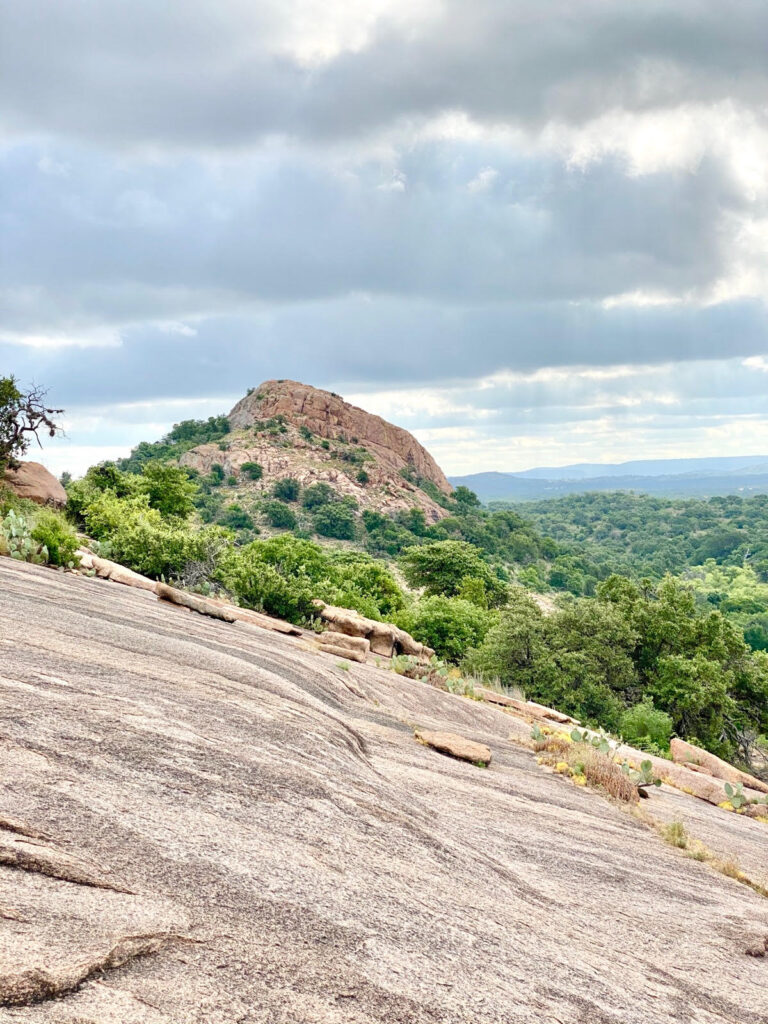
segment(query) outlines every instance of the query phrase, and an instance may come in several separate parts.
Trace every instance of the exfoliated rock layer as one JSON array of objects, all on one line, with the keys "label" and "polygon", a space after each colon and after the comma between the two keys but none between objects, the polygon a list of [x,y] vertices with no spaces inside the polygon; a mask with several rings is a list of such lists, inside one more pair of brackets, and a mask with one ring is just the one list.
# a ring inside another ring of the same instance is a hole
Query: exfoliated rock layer
[{"label": "exfoliated rock layer", "polygon": [[[766,1024],[768,902],[750,889],[664,844],[648,827],[602,797],[538,766],[531,751],[508,738],[527,729],[508,709],[459,697],[387,671],[318,653],[307,638],[278,635],[246,622],[222,622],[158,600],[149,592],[0,559],[0,831],[34,840],[35,857],[0,867],[0,1021],[28,1024],[497,1024]],[[722,841],[764,850],[766,826],[679,793],[675,799],[697,808],[690,829],[723,820]],[[454,733],[493,752],[486,768],[439,753],[413,736],[423,730]]]}]

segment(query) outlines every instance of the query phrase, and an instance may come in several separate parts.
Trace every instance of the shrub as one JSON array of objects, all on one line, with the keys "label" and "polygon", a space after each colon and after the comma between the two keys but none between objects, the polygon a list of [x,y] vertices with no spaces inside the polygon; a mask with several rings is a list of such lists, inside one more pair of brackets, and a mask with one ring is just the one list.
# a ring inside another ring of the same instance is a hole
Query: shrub
[{"label": "shrub", "polygon": [[48,563],[55,566],[68,566],[79,562],[76,553],[79,544],[76,534],[70,525],[58,514],[49,510],[43,510],[39,515],[31,534],[32,539],[47,548],[48,558]]},{"label": "shrub", "polygon": [[240,549],[227,551],[220,574],[221,580],[243,605],[299,623],[306,621],[317,611],[312,601],[316,596],[318,578],[323,575],[325,562],[323,554],[317,545],[286,535],[266,541],[256,541]]},{"label": "shrub", "polygon": [[140,478],[140,490],[148,495],[150,507],[157,509],[165,517],[187,519],[194,509],[194,498],[198,489],[190,479],[186,471],[178,467],[155,461],[144,465]]},{"label": "shrub", "polygon": [[137,511],[121,523],[104,545],[105,554],[131,569],[152,578],[177,579],[182,576],[190,563],[211,561],[211,548],[220,549],[226,536],[219,527],[209,526],[197,531],[163,522],[155,510]]},{"label": "shrub", "polygon": [[461,598],[452,598],[441,596],[432,596],[424,599],[399,613],[396,617],[397,624],[410,633],[416,639],[434,649],[438,657],[455,662],[470,648],[478,646],[483,640],[493,621],[492,614]]},{"label": "shrub", "polygon": [[225,473],[222,465],[218,463],[213,463],[211,467],[209,479],[211,485],[216,486],[220,485],[224,479]]},{"label": "shrub", "polygon": [[297,518],[294,512],[280,500],[266,502],[263,507],[263,511],[269,524],[274,528],[287,529],[293,529],[297,524]]},{"label": "shrub", "polygon": [[623,737],[629,742],[648,740],[663,750],[668,749],[672,733],[673,725],[671,717],[664,712],[655,709],[651,700],[646,700],[629,708],[621,715],[620,724],[620,731]]},{"label": "shrub", "polygon": [[317,508],[313,516],[314,526],[318,534],[326,537],[351,540],[355,538],[355,513],[348,503],[341,501],[332,501]]},{"label": "shrub", "polygon": [[236,502],[226,507],[219,517],[218,522],[223,526],[235,530],[254,529],[254,522],[252,516]]},{"label": "shrub", "polygon": [[257,462],[250,461],[242,464],[241,471],[247,478],[253,481],[257,481],[261,479],[263,475],[263,467]]},{"label": "shrub", "polygon": [[369,483],[370,479],[369,475],[364,469],[360,469],[356,475],[357,482],[364,486]]},{"label": "shrub", "polygon": [[300,436],[304,439],[308,441],[312,439],[313,435],[312,433],[306,425],[301,425],[299,429]]},{"label": "shrub", "polygon": [[325,450],[328,451],[330,448],[330,442],[326,439],[325,439],[320,442],[320,447]]},{"label": "shrub", "polygon": [[276,481],[273,487],[273,494],[276,499],[283,502],[293,502],[297,501],[300,493],[300,482],[294,478],[289,477]]},{"label": "shrub", "polygon": [[335,499],[335,491],[331,486],[323,482],[318,482],[307,487],[304,491],[302,499],[303,506],[308,509],[314,509],[329,503]]}]

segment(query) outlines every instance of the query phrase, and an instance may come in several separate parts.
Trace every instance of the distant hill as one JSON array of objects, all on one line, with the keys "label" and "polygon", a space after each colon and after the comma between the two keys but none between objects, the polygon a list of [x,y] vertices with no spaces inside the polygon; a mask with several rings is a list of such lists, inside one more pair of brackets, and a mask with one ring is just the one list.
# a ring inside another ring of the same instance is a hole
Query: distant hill
[{"label": "distant hill", "polygon": [[448,478],[453,486],[465,485],[476,493],[483,502],[536,500],[590,491],[629,491],[671,497],[706,497],[731,494],[746,495],[768,492],[768,455],[656,460],[638,460],[617,464],[575,464],[562,467],[538,467],[518,473],[487,472]]}]

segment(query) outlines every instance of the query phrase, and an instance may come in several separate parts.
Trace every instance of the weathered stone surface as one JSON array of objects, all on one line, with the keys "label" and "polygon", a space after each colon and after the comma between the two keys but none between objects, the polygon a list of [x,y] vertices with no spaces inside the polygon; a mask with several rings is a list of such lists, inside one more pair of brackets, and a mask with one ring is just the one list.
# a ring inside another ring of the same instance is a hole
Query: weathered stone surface
[{"label": "weathered stone surface", "polygon": [[237,620],[228,607],[196,595],[169,586],[159,581],[154,588],[159,600],[169,602],[187,608],[200,614],[231,623]]},{"label": "weathered stone surface", "polygon": [[321,618],[332,625],[334,631],[349,636],[366,638],[369,642],[371,653],[389,658],[399,654],[404,654],[428,661],[434,654],[433,650],[415,640],[411,635],[393,624],[370,619],[353,610],[327,605],[317,601],[318,613]]},{"label": "weathered stone surface", "polygon": [[236,404],[228,416],[233,429],[248,427],[259,421],[282,415],[293,422],[306,427],[314,434],[327,439],[356,439],[356,443],[371,447],[398,472],[405,467],[411,467],[417,475],[431,481],[446,495],[453,490],[436,462],[409,432],[344,401],[338,395],[297,382],[288,380],[278,381],[272,380],[263,383]]},{"label": "weathered stone surface", "polygon": [[[351,663],[348,672],[287,636],[181,613],[139,591],[0,559],[0,813],[81,858],[109,869],[135,896],[74,884],[14,868],[0,868],[0,942],[14,972],[55,962],[98,964],[117,937],[140,936],[162,943],[156,952],[90,978],[61,998],[0,1010],[2,1024],[463,1024],[592,1024],[765,1024],[765,959],[744,955],[768,929],[768,905],[758,894],[664,844],[655,833],[602,798],[538,767],[531,752],[506,738],[523,721],[485,702],[468,700],[374,666]],[[766,825],[663,788],[644,805],[674,799],[698,816],[689,831],[716,849],[704,829],[726,829],[742,864],[764,863]],[[494,750],[489,772],[432,754],[413,740],[413,728],[469,735]]]},{"label": "weathered stone surface", "polygon": [[320,634],[321,642],[330,645],[362,654],[363,660],[370,650],[370,642],[364,637],[352,636],[333,630],[326,630],[324,633]]},{"label": "weathered stone surface", "polygon": [[343,659],[363,663],[366,661],[366,654],[360,651],[348,648],[324,641],[321,641],[318,645],[319,650]]},{"label": "weathered stone surface", "polygon": [[506,695],[484,687],[474,686],[474,693],[475,695],[490,703],[508,707],[518,710],[518,706],[521,702]]},{"label": "weathered stone surface", "polygon": [[452,732],[428,730],[416,730],[415,737],[420,741],[441,753],[445,754],[458,759],[476,763],[489,764],[491,760],[491,752],[489,747]]},{"label": "weathered stone surface", "polygon": [[[123,966],[138,957],[156,953],[182,940],[189,923],[187,915],[167,901],[129,895],[120,895],[3,867],[0,871],[0,901],[12,903],[15,913],[10,920],[3,914],[0,918],[0,1008],[0,1020],[27,1020],[27,1013],[33,1013],[36,1019],[56,1021],[75,1020],[101,1023],[102,1018],[88,1015],[70,1018],[59,1000],[93,976],[108,977],[106,973]],[[121,1024],[144,1024],[143,1018],[126,1015]],[[89,1002],[86,989],[77,1001],[83,1011],[87,1009]]]},{"label": "weathered stone surface", "polygon": [[3,480],[4,484],[10,488],[19,497],[28,499],[42,505],[48,505],[63,507],[67,501],[66,492],[61,484],[45,467],[38,463],[29,461],[20,463],[16,469],[7,468]]},{"label": "weathered stone surface", "polygon": [[113,561],[99,557],[82,549],[77,552],[80,559],[80,567],[86,569],[93,569],[98,577],[128,586],[156,593],[157,582],[131,570]]},{"label": "weathered stone surface", "polygon": [[735,785],[740,783],[746,787],[768,794],[768,784],[736,768],[709,752],[678,738],[672,738],[670,745],[671,752],[674,762],[685,765],[698,765],[714,777]]},{"label": "weathered stone surface", "polygon": [[579,721],[564,714],[531,701],[527,701],[514,698],[508,698],[503,702],[511,708],[531,718],[561,725],[578,725]]},{"label": "weathered stone surface", "polygon": [[568,715],[530,700],[526,702],[526,707],[538,712],[545,717],[560,724],[569,724],[576,725],[580,724],[578,720]]}]

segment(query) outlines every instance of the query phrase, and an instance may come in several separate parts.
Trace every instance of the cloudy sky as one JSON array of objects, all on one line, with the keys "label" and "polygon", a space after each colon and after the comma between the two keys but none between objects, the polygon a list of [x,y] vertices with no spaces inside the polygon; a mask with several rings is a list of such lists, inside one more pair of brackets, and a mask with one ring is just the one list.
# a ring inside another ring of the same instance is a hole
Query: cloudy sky
[{"label": "cloudy sky", "polygon": [[67,408],[67,435],[42,456],[51,469],[76,471],[162,433],[176,420],[226,411],[247,388],[273,376],[324,386],[415,431],[449,473],[664,456],[768,453],[768,4],[763,0],[472,0],[67,0],[23,0],[1,14],[0,372],[50,387],[50,400]]}]

